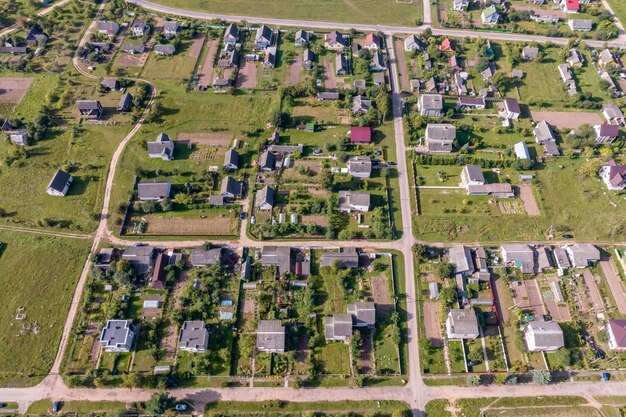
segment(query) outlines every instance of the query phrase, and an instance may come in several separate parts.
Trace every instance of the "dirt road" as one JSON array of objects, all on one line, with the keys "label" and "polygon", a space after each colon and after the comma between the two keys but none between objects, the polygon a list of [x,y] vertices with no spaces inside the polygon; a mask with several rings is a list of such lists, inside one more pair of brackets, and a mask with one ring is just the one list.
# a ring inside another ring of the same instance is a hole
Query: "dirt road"
[{"label": "dirt road", "polygon": [[583,272],[583,276],[585,284],[588,290],[588,293],[592,303],[592,310],[597,313],[605,310],[604,304],[601,297],[593,276],[590,270],[586,269]]}]

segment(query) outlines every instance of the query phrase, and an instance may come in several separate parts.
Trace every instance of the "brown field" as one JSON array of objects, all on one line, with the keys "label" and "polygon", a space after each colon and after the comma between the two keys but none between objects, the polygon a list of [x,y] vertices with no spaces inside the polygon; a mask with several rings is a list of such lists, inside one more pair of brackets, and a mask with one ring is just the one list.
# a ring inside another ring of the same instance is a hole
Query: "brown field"
[{"label": "brown field", "polygon": [[0,103],[18,104],[26,93],[33,81],[33,77],[0,77]]},{"label": "brown field", "polygon": [[378,311],[385,316],[389,316],[393,310],[393,306],[391,298],[389,292],[389,288],[386,276],[371,277],[371,287],[373,300],[377,306]]},{"label": "brown field", "polygon": [[360,374],[370,374],[374,372],[373,355],[372,357],[373,349],[373,345],[372,341],[371,336],[361,337],[361,344],[357,361],[357,372]]},{"label": "brown field", "polygon": [[544,301],[547,309],[549,313],[554,320],[558,322],[567,322],[572,320],[572,318],[568,308],[566,304],[560,304],[553,298],[549,299],[544,297]]},{"label": "brown field", "polygon": [[120,56],[117,61],[117,67],[143,67],[149,55],[148,51],[143,53],[138,55],[128,54],[125,53]]},{"label": "brown field", "polygon": [[204,41],[204,36],[202,35],[197,35],[193,40],[193,41],[189,48],[188,53],[189,56],[197,59],[200,55]]},{"label": "brown field", "polygon": [[331,61],[323,61],[324,70],[323,74],[324,87],[327,89],[337,89],[337,81],[334,70],[334,63]]},{"label": "brown field", "polygon": [[298,83],[300,78],[301,61],[301,57],[299,53],[295,53],[292,63],[290,64],[289,71],[289,84],[294,85]]},{"label": "brown field", "polygon": [[[297,178],[305,180],[313,179],[320,173],[321,169],[321,162],[315,161],[296,160],[293,168],[285,169],[282,176],[284,178]],[[306,167],[310,170],[308,175],[302,175],[297,172],[296,168],[300,166]]]},{"label": "brown field", "polygon": [[236,82],[236,88],[244,88],[251,89],[256,88],[258,80],[258,68],[259,64],[256,62],[249,62],[242,58],[242,63],[239,70],[238,75]]},{"label": "brown field", "polygon": [[213,75],[214,71],[213,66],[213,61],[218,48],[219,41],[217,39],[207,42],[208,52],[203,63],[198,75],[199,80],[197,85],[206,87],[212,85],[213,81]]},{"label": "brown field", "polygon": [[147,226],[145,234],[178,236],[179,235],[200,235],[221,236],[232,235],[236,233],[236,225],[230,217],[214,217],[203,219],[197,218],[197,219],[181,217],[147,217]]},{"label": "brown field", "polygon": [[401,89],[404,91],[411,91],[410,87],[409,74],[409,69],[406,64],[404,46],[404,42],[401,40],[395,40],[394,44],[400,79]]},{"label": "brown field", "polygon": [[302,222],[305,223],[311,222],[317,225],[317,226],[324,227],[326,226],[326,217],[324,216],[309,215],[306,215],[302,216]]},{"label": "brown field", "polygon": [[587,112],[562,112],[540,111],[531,111],[531,116],[534,121],[539,121],[544,120],[558,128],[562,128],[575,129],[584,124],[595,125],[604,123],[603,119],[599,113]]},{"label": "brown field", "polygon": [[529,216],[538,216],[541,214],[535,198],[530,185],[526,184],[522,184],[519,186],[520,190],[520,197],[524,204],[524,208],[526,212]]},{"label": "brown field", "polygon": [[232,136],[228,134],[220,133],[179,133],[176,140],[183,142],[189,142],[196,145],[203,145],[225,147],[229,147],[232,141]]},{"label": "brown field", "polygon": [[439,347],[443,346],[443,340],[441,334],[441,328],[439,323],[440,307],[439,301],[424,301],[424,313],[425,335],[430,341],[432,347]]}]

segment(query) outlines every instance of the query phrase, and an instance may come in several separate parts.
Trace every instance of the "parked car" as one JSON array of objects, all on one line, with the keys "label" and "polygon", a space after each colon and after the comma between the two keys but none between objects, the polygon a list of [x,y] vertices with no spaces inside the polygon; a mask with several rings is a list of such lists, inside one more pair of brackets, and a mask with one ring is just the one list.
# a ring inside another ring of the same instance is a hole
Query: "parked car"
[{"label": "parked car", "polygon": [[564,234],[563,233],[562,238],[567,239],[572,239],[574,236],[571,234]]},{"label": "parked car", "polygon": [[246,215],[246,213],[242,211],[243,212],[240,212],[239,216],[241,220],[245,219]]},{"label": "parked car", "polygon": [[0,408],[5,408],[7,407],[7,403],[0,403]]},{"label": "parked car", "polygon": [[185,411],[187,409],[187,405],[183,403],[178,403],[177,405],[176,403],[175,409],[178,411]]},{"label": "parked car", "polygon": [[53,404],[52,408],[52,412],[55,413],[59,412],[61,408],[61,404],[62,405],[60,401],[55,401]]},{"label": "parked car", "polygon": [[609,381],[610,379],[610,373],[606,372],[603,372],[602,375],[602,381]]}]

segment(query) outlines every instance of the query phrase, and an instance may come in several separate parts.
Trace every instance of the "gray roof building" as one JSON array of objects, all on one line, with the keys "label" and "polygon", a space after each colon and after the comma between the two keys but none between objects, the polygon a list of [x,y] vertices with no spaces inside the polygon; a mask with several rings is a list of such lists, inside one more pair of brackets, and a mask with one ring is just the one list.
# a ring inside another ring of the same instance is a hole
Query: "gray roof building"
[{"label": "gray roof building", "polygon": [[230,170],[235,170],[239,168],[239,154],[235,149],[231,148],[226,152],[223,167]]},{"label": "gray roof building", "polygon": [[536,58],[540,50],[536,47],[526,46],[522,49],[522,58],[525,60],[532,60]]},{"label": "gray roof building", "polygon": [[554,141],[555,139],[551,126],[544,120],[539,122],[534,129],[533,134],[534,132],[535,139],[537,143],[542,144],[547,141]]},{"label": "gray roof building", "polygon": [[135,270],[140,276],[148,273],[152,267],[155,250],[155,247],[144,245],[146,246],[128,246],[124,251],[121,258],[130,262]]},{"label": "gray roof building", "polygon": [[259,169],[263,170],[264,171],[271,171],[275,169],[276,162],[274,154],[267,150],[261,154],[259,158]]},{"label": "gray roof building", "polygon": [[343,75],[348,74],[349,70],[347,60],[344,54],[339,54],[336,56],[335,63],[335,71],[337,75]]},{"label": "gray roof building", "polygon": [[231,23],[226,29],[223,39],[225,44],[234,44],[238,42],[239,42],[239,38],[240,36],[238,27],[234,24]]},{"label": "gray roof building", "polygon": [[353,324],[357,327],[366,327],[364,326],[372,327],[376,324],[376,315],[375,304],[372,302],[355,302],[347,305],[347,313],[352,315],[354,319]]},{"label": "gray roof building", "polygon": [[418,110],[422,116],[433,117],[441,117],[443,108],[443,97],[439,94],[422,94],[418,100],[417,106]]},{"label": "gray roof building", "polygon": [[108,320],[106,325],[101,332],[100,341],[101,347],[108,352],[129,352],[132,346],[135,333],[130,322],[127,320]]},{"label": "gray roof building", "polygon": [[166,21],[163,26],[163,31],[166,37],[171,37],[176,35],[178,31],[179,26],[177,21]]},{"label": "gray roof building", "polygon": [[179,349],[188,352],[205,352],[208,346],[209,333],[204,322],[202,321],[185,321],[181,327],[179,338]]},{"label": "gray roof building", "polygon": [[47,187],[46,191],[48,195],[55,196],[65,196],[68,191],[70,186],[73,181],[73,177],[69,174],[62,170],[57,170],[53,176],[50,182]]},{"label": "gray roof building", "polygon": [[255,36],[255,43],[258,48],[264,49],[268,46],[270,46],[273,42],[274,33],[272,31],[268,26],[263,25],[257,29]]},{"label": "gray roof building", "polygon": [[111,90],[117,90],[119,86],[118,80],[115,78],[103,78],[100,83],[101,86],[106,89]]},{"label": "gray roof building", "polygon": [[229,176],[227,176],[222,179],[220,192],[222,197],[234,199],[235,198],[241,198],[243,193],[243,182],[236,180]]},{"label": "gray roof building", "polygon": [[125,92],[120,99],[120,100],[117,107],[117,111],[120,112],[127,112],[131,110],[132,108],[132,103],[133,97],[130,93],[126,92]]},{"label": "gray roof building", "polygon": [[478,321],[475,313],[473,309],[453,309],[448,313],[448,317],[446,321],[446,325],[447,335],[449,339],[473,339],[478,337],[479,335]]},{"label": "gray roof building", "polygon": [[352,112],[355,114],[363,115],[367,113],[367,111],[371,108],[372,104],[371,100],[366,99],[362,96],[360,95],[356,95],[358,96],[353,97],[352,106]]},{"label": "gray roof building", "polygon": [[342,252],[324,252],[321,254],[320,265],[324,267],[330,267],[334,266],[337,261],[338,265],[343,268],[359,268],[359,255],[356,248],[343,248]]},{"label": "gray roof building", "polygon": [[82,115],[86,116],[91,119],[99,119],[103,113],[103,109],[100,102],[97,100],[78,100],[76,104],[79,111]]},{"label": "gray roof building", "polygon": [[536,321],[532,321],[525,327],[523,332],[529,352],[550,351],[554,351],[564,347],[564,333],[556,321],[548,321],[538,320]]},{"label": "gray roof building", "polygon": [[164,44],[158,44],[153,47],[154,52],[158,55],[173,55],[175,52],[175,47],[174,45]]},{"label": "gray roof building", "polygon": [[99,33],[103,33],[108,35],[111,36],[116,36],[119,31],[119,26],[116,22],[110,21],[98,21],[97,24],[97,28]]},{"label": "gray roof building", "polygon": [[520,269],[522,273],[535,273],[537,270],[535,259],[535,251],[528,244],[507,244],[501,246],[500,250],[505,263],[511,263],[515,267]]},{"label": "gray roof building", "polygon": [[143,53],[145,50],[145,45],[141,43],[135,43],[133,44],[126,44],[122,46],[122,50],[127,53],[133,54],[138,53]]},{"label": "gray roof building", "polygon": [[325,317],[325,329],[324,331],[326,340],[336,340],[343,341],[352,336],[353,318],[351,314],[335,314],[335,315]]},{"label": "gray roof building", "polygon": [[275,353],[285,353],[285,327],[282,325],[280,320],[259,320],[257,331],[257,349],[262,352]]},{"label": "gray roof building", "polygon": [[16,144],[19,145],[27,145],[29,140],[29,135],[27,130],[25,129],[19,129],[21,130],[14,131],[9,134],[11,142]]},{"label": "gray roof building", "polygon": [[451,152],[453,143],[456,138],[456,127],[450,124],[428,124],[425,133],[425,140],[429,152]]},{"label": "gray roof building", "polygon": [[292,271],[291,248],[286,246],[264,246],[261,258],[261,266],[277,266],[279,274],[281,276]]},{"label": "gray roof building", "polygon": [[349,174],[354,177],[361,178],[368,178],[371,176],[372,166],[371,158],[366,156],[354,156],[348,160],[347,165]]},{"label": "gray roof building", "polygon": [[365,212],[369,211],[371,198],[369,193],[363,192],[351,191],[347,191],[343,190],[338,192],[338,206],[339,212],[345,213],[358,212]]},{"label": "gray roof building", "polygon": [[261,189],[256,192],[255,199],[255,207],[260,210],[271,210],[274,205],[274,196],[275,190],[267,185]]},{"label": "gray roof building", "polygon": [[469,247],[463,246],[454,246],[448,249],[448,253],[449,259],[451,264],[455,265],[455,272],[458,274],[467,274],[472,273],[475,269],[471,251]]},{"label": "gray roof building", "polygon": [[192,266],[197,267],[214,265],[220,263],[222,258],[222,248],[213,248],[208,250],[200,249],[195,249],[192,251],[190,259]]},{"label": "gray roof building", "polygon": [[169,197],[171,189],[171,184],[168,182],[146,182],[144,183],[140,183],[137,185],[138,195],[139,200],[146,201],[151,200],[155,201],[163,199]]},{"label": "gray roof building", "polygon": [[573,268],[586,268],[592,263],[600,260],[600,252],[593,244],[578,243],[566,246],[565,249],[571,262]]}]

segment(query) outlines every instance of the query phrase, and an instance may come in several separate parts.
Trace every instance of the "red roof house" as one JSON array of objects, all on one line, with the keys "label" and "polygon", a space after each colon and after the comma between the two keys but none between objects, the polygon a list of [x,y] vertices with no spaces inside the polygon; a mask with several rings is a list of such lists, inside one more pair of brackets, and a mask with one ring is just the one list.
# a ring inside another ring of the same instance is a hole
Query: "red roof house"
[{"label": "red roof house", "polygon": [[609,344],[610,349],[615,350],[626,350],[626,320],[610,320],[608,324]]},{"label": "red roof house", "polygon": [[381,45],[380,37],[376,34],[375,33],[371,33],[367,35],[364,46],[367,49],[380,49]]},{"label": "red roof house", "polygon": [[165,267],[168,263],[169,257],[161,251],[157,257],[154,267],[152,277],[150,283],[151,287],[154,289],[162,290],[166,288],[166,274]]},{"label": "red roof house", "polygon": [[578,12],[579,10],[579,0],[565,0],[563,7],[564,11],[572,13]]},{"label": "red roof house", "polygon": [[439,45],[439,50],[442,52],[453,52],[453,47],[452,49],[451,41],[447,38],[445,38],[442,42],[440,46]]},{"label": "red roof house", "polygon": [[367,144],[371,143],[372,129],[369,127],[364,127],[352,126],[350,132],[350,139],[351,143],[363,143]]}]

